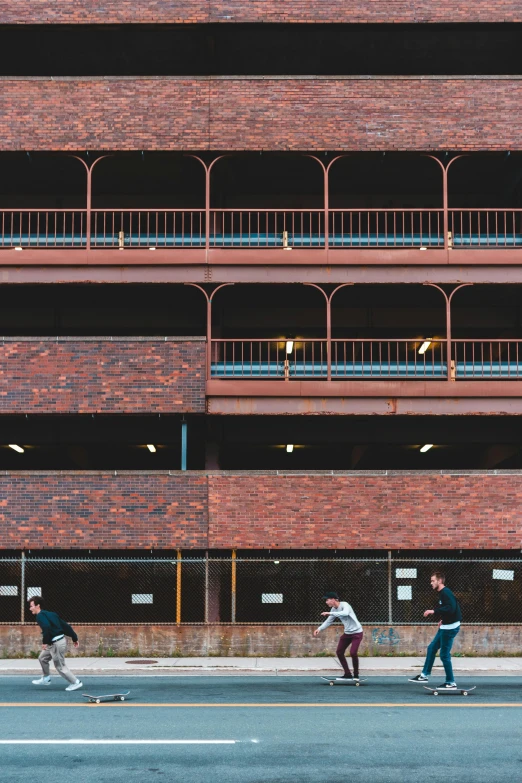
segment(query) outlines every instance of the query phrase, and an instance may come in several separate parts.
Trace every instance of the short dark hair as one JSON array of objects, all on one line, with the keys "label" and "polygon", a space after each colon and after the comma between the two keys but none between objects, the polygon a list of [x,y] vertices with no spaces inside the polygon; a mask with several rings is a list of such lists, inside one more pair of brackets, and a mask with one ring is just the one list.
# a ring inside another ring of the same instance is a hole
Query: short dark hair
[{"label": "short dark hair", "polygon": [[323,600],[332,599],[339,600],[339,596],[337,592],[330,591],[332,592],[326,592],[323,596]]},{"label": "short dark hair", "polygon": [[41,596],[37,595],[33,596],[31,596],[28,600],[29,605],[33,602],[35,606],[40,606],[41,608],[43,604],[43,600]]},{"label": "short dark hair", "polygon": [[445,573],[437,571],[433,572],[432,572],[431,576],[434,576],[445,585],[446,577]]}]

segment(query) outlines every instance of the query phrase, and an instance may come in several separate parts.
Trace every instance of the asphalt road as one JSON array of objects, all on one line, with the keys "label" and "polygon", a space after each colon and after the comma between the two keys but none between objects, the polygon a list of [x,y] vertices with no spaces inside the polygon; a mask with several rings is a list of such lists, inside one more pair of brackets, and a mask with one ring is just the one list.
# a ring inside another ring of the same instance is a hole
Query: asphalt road
[{"label": "asphalt road", "polygon": [[473,783],[522,780],[522,677],[470,677],[458,682],[462,686],[478,685],[468,698],[453,693],[434,697],[421,686],[408,683],[405,677],[371,677],[365,686],[329,686],[317,677],[165,676],[85,676],[84,692],[105,693],[131,689],[128,702],[88,705],[80,692],[65,693],[65,682],[56,676],[49,687],[34,687],[27,676],[0,676],[0,778],[2,782],[54,779],[59,775],[73,775],[76,781],[110,781],[114,783],[160,779],[188,783],[285,783],[291,781],[326,783],[347,779],[361,783],[410,783],[422,781]]}]

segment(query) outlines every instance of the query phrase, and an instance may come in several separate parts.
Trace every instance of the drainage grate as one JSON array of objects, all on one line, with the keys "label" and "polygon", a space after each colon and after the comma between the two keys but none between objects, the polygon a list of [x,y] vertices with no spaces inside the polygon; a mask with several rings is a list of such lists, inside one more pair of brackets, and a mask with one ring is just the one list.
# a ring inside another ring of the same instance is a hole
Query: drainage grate
[{"label": "drainage grate", "polygon": [[159,662],[156,660],[150,660],[144,659],[142,660],[132,660],[126,661],[126,664],[155,664]]}]

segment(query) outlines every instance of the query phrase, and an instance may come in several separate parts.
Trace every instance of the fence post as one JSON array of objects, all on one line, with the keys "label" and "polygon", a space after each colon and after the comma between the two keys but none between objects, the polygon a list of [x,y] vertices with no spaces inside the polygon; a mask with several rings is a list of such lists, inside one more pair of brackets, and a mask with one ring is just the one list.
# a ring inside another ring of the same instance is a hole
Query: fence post
[{"label": "fence post", "polygon": [[181,622],[181,566],[181,551],[180,549],[177,550],[176,587],[176,622],[179,626]]},{"label": "fence post", "polygon": [[24,625],[25,623],[25,553],[26,552],[22,551],[21,558],[21,624]]},{"label": "fence post", "polygon": [[232,550],[231,571],[231,622],[234,623],[236,622],[236,551]]},{"label": "fence post", "polygon": [[388,552],[388,624],[392,625],[393,621],[392,612],[392,554],[390,550]]},{"label": "fence post", "polygon": [[209,612],[209,559],[208,550],[205,553],[205,585],[204,608],[204,620],[205,624],[208,624]]}]

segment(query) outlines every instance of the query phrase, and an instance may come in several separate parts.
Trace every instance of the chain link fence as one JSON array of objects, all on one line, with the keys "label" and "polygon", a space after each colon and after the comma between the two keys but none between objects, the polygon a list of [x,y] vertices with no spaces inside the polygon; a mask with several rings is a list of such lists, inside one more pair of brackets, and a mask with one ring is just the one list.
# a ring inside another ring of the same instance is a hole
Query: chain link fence
[{"label": "chain link fence", "polygon": [[0,558],[0,623],[12,625],[34,622],[26,601],[33,595],[42,595],[47,605],[70,622],[80,624],[284,624],[293,625],[318,623],[325,606],[321,596],[327,591],[334,590],[352,605],[362,624],[418,625],[423,623],[422,611],[434,605],[435,597],[429,583],[433,570],[445,571],[448,585],[455,592],[461,604],[464,623],[481,625],[522,624],[522,559],[404,558],[388,556],[357,558],[335,557],[235,557],[192,557],[173,554],[173,559],[112,557],[43,558],[39,557]]}]

